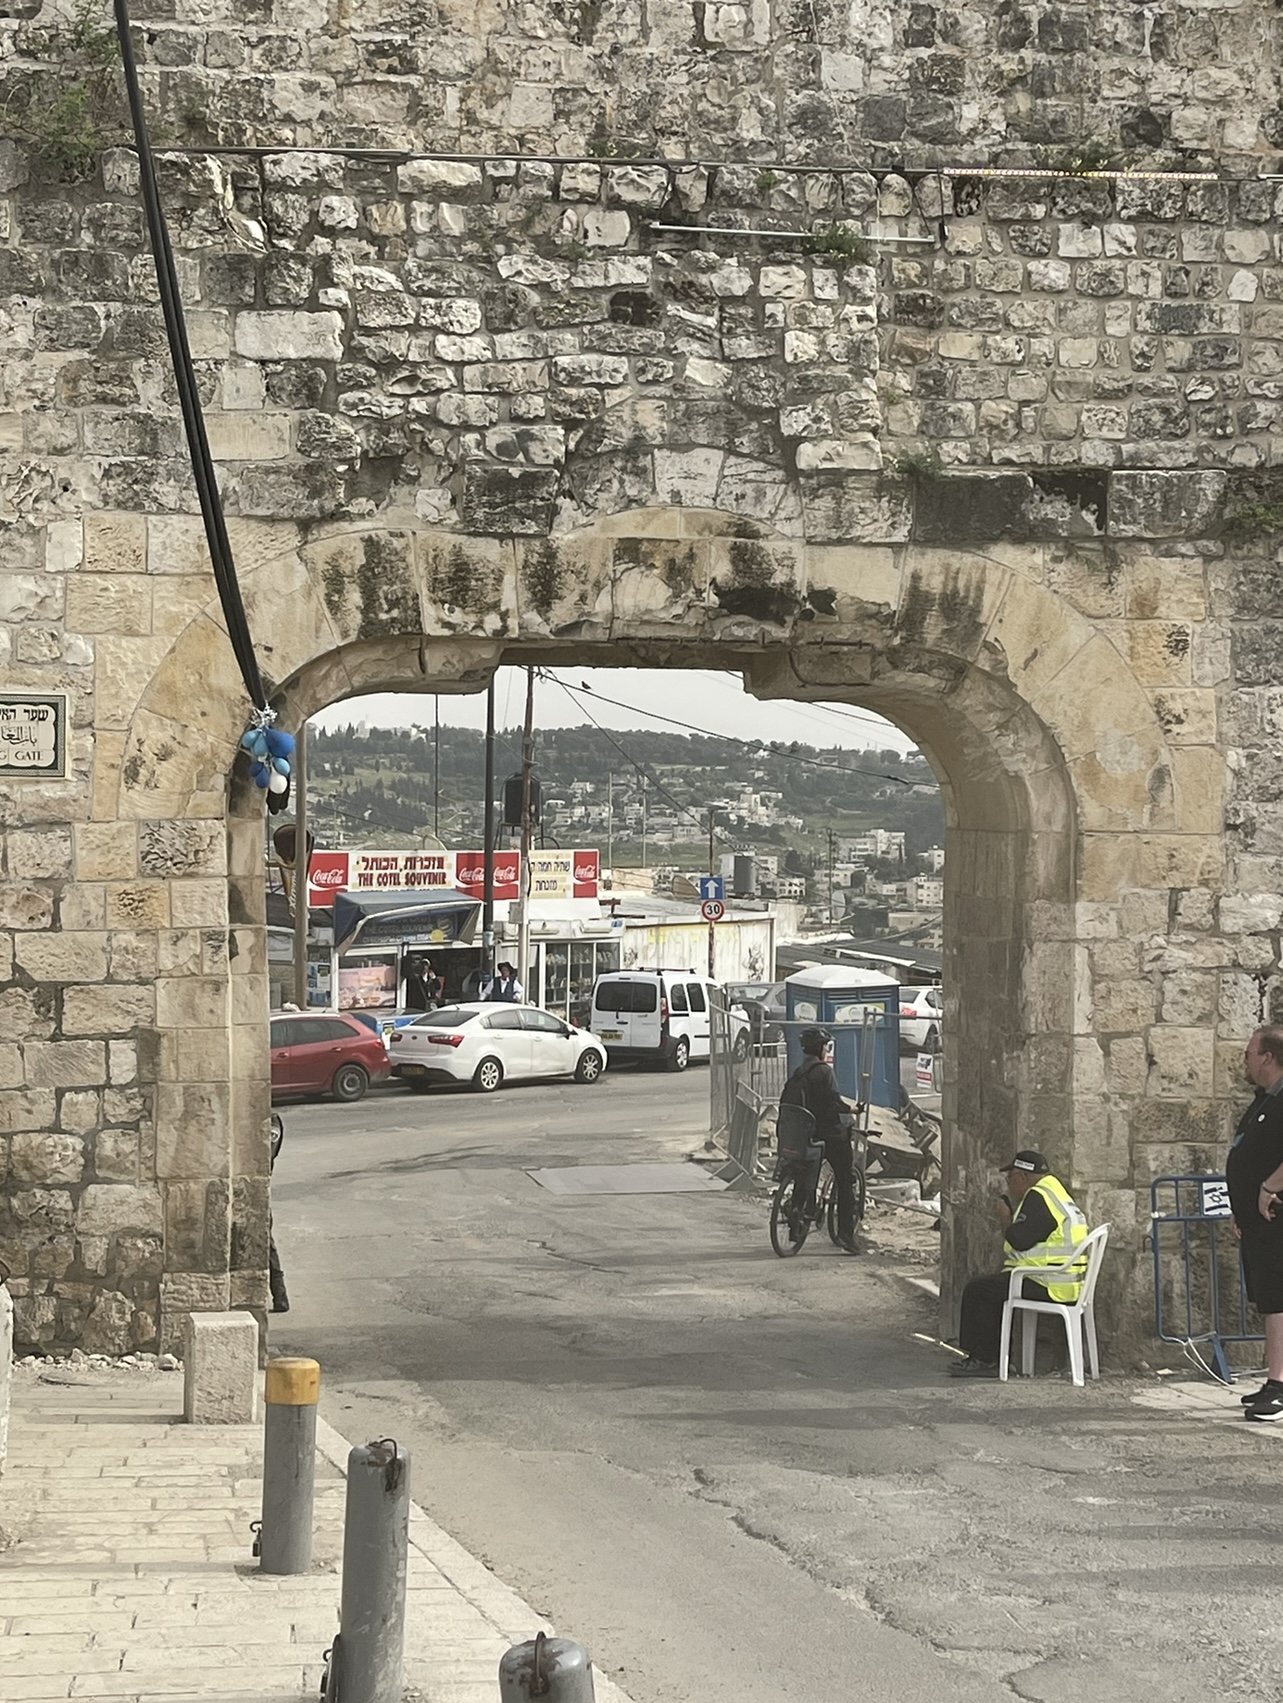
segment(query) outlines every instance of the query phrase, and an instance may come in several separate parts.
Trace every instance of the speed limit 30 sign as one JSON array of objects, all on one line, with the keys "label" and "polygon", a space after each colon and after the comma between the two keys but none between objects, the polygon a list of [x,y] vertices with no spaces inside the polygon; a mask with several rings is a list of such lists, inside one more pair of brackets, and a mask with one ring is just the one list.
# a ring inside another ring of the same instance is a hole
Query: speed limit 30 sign
[{"label": "speed limit 30 sign", "polygon": [[701,915],[706,922],[715,923],[723,920],[726,913],[726,906],[721,900],[711,899],[704,902],[701,906]]}]

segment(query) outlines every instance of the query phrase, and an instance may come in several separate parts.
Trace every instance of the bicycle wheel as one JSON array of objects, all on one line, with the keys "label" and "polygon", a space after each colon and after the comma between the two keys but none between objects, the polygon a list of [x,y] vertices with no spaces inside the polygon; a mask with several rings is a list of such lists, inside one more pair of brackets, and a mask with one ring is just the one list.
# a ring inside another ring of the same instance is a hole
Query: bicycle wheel
[{"label": "bicycle wheel", "polygon": [[836,1246],[838,1242],[837,1217],[837,1189],[835,1176],[826,1161],[823,1170],[821,1183],[817,1196],[817,1206],[816,1221],[825,1225],[830,1239]]},{"label": "bicycle wheel", "polygon": [[[867,1184],[864,1170],[856,1164],[853,1173],[853,1233],[858,1231],[865,1215],[867,1200]],[[840,1245],[837,1221],[837,1195],[835,1179],[829,1172],[824,1199],[826,1223],[829,1236],[834,1245]]]},{"label": "bicycle wheel", "polygon": [[788,1176],[779,1184],[772,1201],[769,1230],[772,1247],[777,1256],[784,1258],[792,1257],[800,1251],[809,1232],[811,1221],[801,1194],[805,1185],[795,1176]]},{"label": "bicycle wheel", "polygon": [[854,1228],[858,1230],[864,1218],[867,1204],[867,1182],[864,1169],[857,1164],[854,1169],[853,1185],[854,1201]]}]

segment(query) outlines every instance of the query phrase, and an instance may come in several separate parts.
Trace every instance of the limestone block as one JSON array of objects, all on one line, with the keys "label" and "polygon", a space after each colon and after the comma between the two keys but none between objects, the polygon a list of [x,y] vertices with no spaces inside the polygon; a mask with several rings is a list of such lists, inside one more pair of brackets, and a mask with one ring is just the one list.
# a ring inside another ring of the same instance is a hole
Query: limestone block
[{"label": "limestone block", "polygon": [[104,1044],[96,1040],[55,1040],[51,1041],[26,1041],[23,1046],[27,1084],[32,1087],[97,1087],[106,1080],[106,1058]]},{"label": "limestone block", "polygon": [[206,414],[206,426],[211,453],[216,461],[263,460],[279,459],[290,454],[290,417],[282,413],[245,413],[221,414],[211,411]]},{"label": "limestone block", "polygon": [[15,941],[15,962],[38,982],[61,982],[105,980],[107,975],[106,934],[69,931],[61,933],[19,935]]},{"label": "limestone block", "polygon": [[251,1424],[257,1419],[258,1353],[258,1327],[248,1312],[188,1313],[183,1323],[184,1417],[189,1424]]},{"label": "limestone block", "polygon": [[106,894],[108,926],[116,929],[165,928],[170,922],[168,886],[163,880],[107,884]]},{"label": "limestone block", "polygon": [[129,879],[137,874],[137,841],[134,823],[112,821],[77,824],[74,831],[75,869],[79,879],[85,881],[104,881],[114,879]]},{"label": "limestone block", "polygon": [[37,880],[61,877],[71,873],[72,840],[70,828],[10,832],[7,837],[7,855],[9,874],[19,880]]},{"label": "limestone block", "polygon": [[1205,1028],[1156,1026],[1150,1029],[1148,1040],[1151,1063],[1147,1085],[1148,1094],[1163,1096],[1211,1095],[1213,1091],[1213,1033]]},{"label": "limestone block", "polygon": [[297,310],[240,312],[236,317],[234,329],[235,351],[246,358],[267,361],[310,360],[333,361],[341,358],[343,350],[343,322],[341,314],[326,311],[313,313]]},{"label": "limestone block", "polygon": [[1113,473],[1110,488],[1109,534],[1114,537],[1166,537],[1197,536],[1200,529],[1209,527],[1225,490],[1225,474],[1213,471],[1128,471]]},{"label": "limestone block", "polygon": [[162,1229],[162,1205],[159,1191],[153,1186],[135,1187],[113,1184],[90,1184],[84,1190],[76,1217],[77,1232],[88,1235],[111,1235],[124,1230],[159,1234]]},{"label": "limestone block", "polygon": [[105,983],[98,986],[68,986],[63,997],[63,1031],[70,1036],[128,1036],[141,1025],[149,1025],[154,1022],[155,991],[152,985],[129,986]]}]

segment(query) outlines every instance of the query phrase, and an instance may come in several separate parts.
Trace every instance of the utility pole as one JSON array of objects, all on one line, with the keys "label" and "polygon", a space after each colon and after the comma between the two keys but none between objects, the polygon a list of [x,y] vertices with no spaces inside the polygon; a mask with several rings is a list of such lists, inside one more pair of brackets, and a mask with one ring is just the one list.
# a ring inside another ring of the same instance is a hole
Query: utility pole
[{"label": "utility pole", "polygon": [[295,812],[294,895],[293,921],[294,931],[294,1001],[304,1012],[309,1008],[308,977],[309,874],[307,793],[306,782],[306,721],[298,729],[292,763],[292,779]]},{"label": "utility pole", "polygon": [[487,687],[484,759],[483,858],[483,932],[481,968],[483,982],[493,977],[494,971],[494,748],[495,740],[494,717],[494,681],[493,674]]},{"label": "utility pole", "polygon": [[440,816],[440,726],[439,695],[434,695],[434,834],[439,840]]},{"label": "utility pole", "polygon": [[607,869],[613,869],[613,772],[609,772],[608,778],[607,827]]},{"label": "utility pole", "polygon": [[647,777],[643,774],[641,782],[641,833],[642,867],[646,868],[648,864],[647,847],[647,815],[648,785]]},{"label": "utility pole", "polygon": [[710,877],[716,873],[714,863],[714,836],[715,808],[710,806],[708,814],[708,870]]},{"label": "utility pole", "polygon": [[519,868],[520,912],[518,946],[518,977],[528,998],[530,994],[529,969],[530,932],[529,928],[530,862],[532,839],[531,781],[534,753],[533,725],[535,690],[535,669],[528,666],[526,703],[522,748],[522,787],[520,861]]},{"label": "utility pole", "polygon": [[834,917],[834,874],[835,852],[835,832],[831,827],[827,830],[829,915],[829,925],[833,927]]}]

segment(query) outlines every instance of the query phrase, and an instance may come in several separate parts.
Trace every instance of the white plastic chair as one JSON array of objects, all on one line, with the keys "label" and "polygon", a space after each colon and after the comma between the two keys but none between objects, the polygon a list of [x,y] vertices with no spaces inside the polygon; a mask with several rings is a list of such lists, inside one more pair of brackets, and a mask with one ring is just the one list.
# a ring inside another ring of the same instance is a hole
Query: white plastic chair
[{"label": "white plastic chair", "polygon": [[[1015,1311],[1022,1311],[1021,1373],[1028,1378],[1034,1374],[1037,1316],[1041,1313],[1061,1318],[1065,1325],[1073,1384],[1084,1386],[1084,1337],[1093,1380],[1099,1378],[1098,1350],[1094,1319],[1093,1297],[1111,1227],[1107,1224],[1095,1228],[1074,1251],[1073,1258],[1055,1266],[1018,1265],[1010,1269],[1009,1294],[1003,1310],[999,1356],[999,1379],[1007,1381],[1012,1327]],[[1075,1280],[1083,1273],[1078,1301],[1068,1304],[1026,1297],[1020,1293],[1024,1279],[1030,1278],[1042,1285]]]}]

